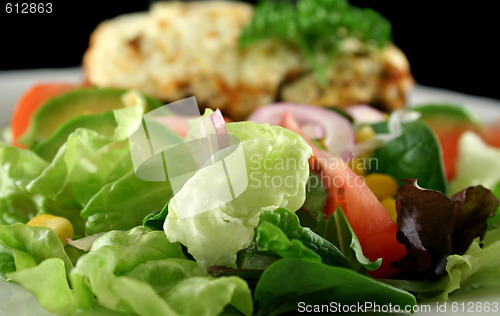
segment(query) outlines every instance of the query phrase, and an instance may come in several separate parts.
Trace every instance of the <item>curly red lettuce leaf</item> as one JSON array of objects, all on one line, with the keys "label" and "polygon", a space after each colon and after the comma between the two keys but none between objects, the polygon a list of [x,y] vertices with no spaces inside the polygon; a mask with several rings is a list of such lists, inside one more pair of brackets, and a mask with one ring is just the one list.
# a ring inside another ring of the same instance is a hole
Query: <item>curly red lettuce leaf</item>
[{"label": "curly red lettuce leaf", "polygon": [[396,203],[398,215],[398,228],[397,237],[398,241],[406,246],[408,254],[398,262],[394,262],[394,266],[404,271],[400,277],[406,278],[431,279],[443,276],[446,272],[446,260],[449,255],[456,254],[461,255],[465,253],[475,238],[483,238],[486,231],[488,218],[492,217],[496,212],[499,202],[492,192],[481,186],[469,187],[449,198],[441,192],[420,188],[417,184],[416,179],[405,180],[406,184],[400,187]]}]

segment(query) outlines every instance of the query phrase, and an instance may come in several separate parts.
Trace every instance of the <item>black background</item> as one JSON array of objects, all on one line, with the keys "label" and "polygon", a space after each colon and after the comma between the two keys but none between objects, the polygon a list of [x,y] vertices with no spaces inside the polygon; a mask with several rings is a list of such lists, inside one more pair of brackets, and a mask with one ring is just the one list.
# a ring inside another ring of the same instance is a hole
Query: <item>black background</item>
[{"label": "black background", "polygon": [[[363,7],[370,7],[378,11],[391,21],[393,28],[393,40],[408,56],[412,68],[412,72],[418,83],[430,86],[445,88],[475,95],[487,96],[500,99],[500,90],[497,79],[500,73],[499,48],[499,13],[493,1],[457,1],[375,0],[351,0],[350,3]],[[124,13],[147,10],[150,1],[144,0],[129,1],[105,0],[72,1],[68,0],[52,0],[53,14],[5,14],[5,4],[16,2],[2,0],[0,8],[0,70],[35,68],[71,67],[80,65],[82,56],[88,44],[88,37],[97,24],[101,21]]]}]

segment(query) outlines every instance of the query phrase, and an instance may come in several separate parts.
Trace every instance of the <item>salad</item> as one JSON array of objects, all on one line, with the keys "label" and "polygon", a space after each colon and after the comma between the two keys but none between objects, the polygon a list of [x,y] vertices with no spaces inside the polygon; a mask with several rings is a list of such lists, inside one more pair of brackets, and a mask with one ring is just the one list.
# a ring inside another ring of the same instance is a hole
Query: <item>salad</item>
[{"label": "salad", "polygon": [[[157,101],[135,91],[43,84],[28,90],[18,105],[10,130],[26,126],[22,137],[1,144],[2,183],[0,240],[1,280],[17,283],[33,293],[46,310],[61,315],[92,313],[155,315],[279,314],[336,302],[340,307],[366,301],[377,306],[398,306],[398,311],[408,311],[420,301],[447,299],[450,294],[498,285],[498,200],[500,175],[495,172],[500,152],[488,137],[495,127],[484,127],[462,107],[446,105],[426,105],[387,115],[363,104],[342,113],[306,105],[276,104],[260,108],[247,121],[226,123],[220,112],[207,110],[201,118],[173,115],[156,120],[159,133],[179,146],[206,135],[238,137],[239,161],[230,160],[238,151],[220,141],[211,157],[226,161],[228,169],[236,165],[246,168],[247,187],[229,201],[223,200],[228,180],[242,174],[217,172],[214,161],[187,176],[175,191],[173,181],[150,181],[134,167],[131,131],[143,127],[135,123],[164,107]],[[455,144],[454,167],[450,166],[445,150]],[[23,126],[16,121],[20,108],[30,120]],[[74,104],[64,116],[57,110],[67,102]],[[40,105],[30,95],[42,95],[40,91],[47,92]],[[31,148],[20,148],[29,142]]]},{"label": "salad", "polygon": [[[499,124],[486,124],[461,105],[429,104],[387,112],[362,104],[340,109],[325,108],[307,104],[275,103],[259,107],[243,120],[234,122],[218,109],[200,111],[194,96],[167,104],[138,90],[63,83],[40,83],[27,90],[17,103],[10,125],[2,134],[0,145],[0,283],[19,285],[33,294],[44,309],[56,315],[276,315],[291,313],[375,312],[404,313],[419,311],[419,303],[444,302],[455,295],[482,290],[498,290],[500,251],[500,161]],[[324,66],[307,53],[319,81],[325,80]],[[499,302],[490,302],[482,311],[498,313]]]}]

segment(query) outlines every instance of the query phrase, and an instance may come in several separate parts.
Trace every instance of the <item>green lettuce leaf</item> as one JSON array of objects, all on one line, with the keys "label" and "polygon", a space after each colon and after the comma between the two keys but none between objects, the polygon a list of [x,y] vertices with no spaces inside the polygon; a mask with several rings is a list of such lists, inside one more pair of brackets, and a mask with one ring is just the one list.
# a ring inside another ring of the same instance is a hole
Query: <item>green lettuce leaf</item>
[{"label": "green lettuce leaf", "polygon": [[164,232],[144,227],[137,227],[127,232],[115,231],[104,234],[94,242],[89,253],[81,257],[71,275],[71,280],[75,294],[75,300],[80,308],[88,309],[92,307],[95,296],[99,304],[112,311],[142,315],[193,315],[192,311],[197,311],[196,315],[217,315],[224,310],[225,306],[230,304],[246,314],[251,314],[252,306],[250,290],[243,280],[236,278],[213,279],[208,277],[199,277],[197,273],[197,263],[184,257],[180,244],[168,242]]},{"label": "green lettuce leaf", "polygon": [[9,273],[8,276],[11,280],[21,285],[35,295],[41,305],[49,311],[58,314],[67,315],[73,312],[76,308],[76,304],[72,293],[69,287],[66,277],[65,262],[59,258],[50,258],[45,260],[35,267],[24,269],[20,271]]},{"label": "green lettuce leaf", "polygon": [[412,294],[383,283],[373,278],[366,276],[345,268],[330,266],[320,263],[295,259],[281,259],[272,264],[269,268],[265,270],[255,289],[255,300],[258,304],[260,314],[267,315],[275,315],[296,310],[300,302],[307,302],[307,304],[328,304],[333,301],[342,304],[355,304],[359,302],[373,302],[381,305],[386,304],[398,305],[403,308],[407,305],[416,305],[416,299]]},{"label": "green lettuce leaf", "polygon": [[26,223],[31,218],[37,214],[38,210],[37,206],[32,194],[28,193],[26,189],[26,185],[41,174],[41,173],[49,164],[30,151],[10,146],[0,142],[0,224],[6,225],[17,223]]},{"label": "green lettuce leaf", "polygon": [[111,180],[115,180],[132,169],[132,165],[128,148],[124,141],[128,138],[128,129],[134,121],[142,116],[144,109],[139,105],[134,107],[114,110],[115,117],[117,124],[114,135],[110,138],[88,129],[79,128],[69,136],[66,142],[60,149],[49,166],[43,171],[41,175],[28,184],[28,189],[31,193],[38,194],[54,199],[62,192],[68,183],[72,183],[76,198],[82,205],[105,184]]},{"label": "green lettuce leaf", "polygon": [[481,185],[489,189],[494,189],[496,184],[500,182],[500,149],[489,146],[474,132],[468,131],[463,134],[460,138],[458,148],[459,152],[455,179],[450,184],[450,193],[455,193],[466,187],[476,185]]},{"label": "green lettuce leaf", "polygon": [[12,251],[11,251],[0,244],[0,280],[7,280],[6,274],[10,272],[12,272],[16,271],[15,261],[13,256]]},{"label": "green lettuce leaf", "polygon": [[[347,267],[348,263],[346,259],[339,249],[329,241],[325,239],[308,228],[301,227],[297,215],[285,209],[280,208],[273,211],[261,210],[260,223],[257,229],[257,236],[256,238],[257,250],[262,251],[266,250],[262,248],[264,240],[258,238],[267,230],[262,228],[268,226],[267,232],[273,233],[277,237],[282,236],[277,242],[281,240],[284,247],[288,241],[291,245],[298,244],[304,245],[320,257],[324,263],[331,265]],[[276,229],[281,230],[280,234]],[[316,257],[312,255],[312,260]]]},{"label": "green lettuce leaf", "polygon": [[[43,227],[32,227],[19,223],[17,224],[0,226],[0,248],[8,249],[12,255],[17,271],[27,268],[33,267],[39,264],[46,259],[53,258],[58,258],[64,261],[66,272],[69,273],[73,266],[65,251],[59,238],[53,230]],[[4,251],[3,256],[9,253]]]},{"label": "green lettuce leaf", "polygon": [[497,286],[500,279],[500,267],[498,263],[500,259],[500,240],[483,248],[480,247],[479,240],[476,239],[464,255],[452,255],[448,257],[446,268],[449,278],[449,282],[439,298],[447,299],[448,294],[458,289],[462,291],[466,291],[484,287]]},{"label": "green lettuce leaf", "polygon": [[338,206],[336,210],[328,219],[320,218],[317,224],[317,230],[318,234],[330,242],[346,257],[349,264],[348,265],[352,270],[359,271],[364,268],[371,271],[378,269],[382,263],[382,259],[380,258],[373,262],[364,256],[360,243],[356,235],[352,229],[342,209]]},{"label": "green lettuce leaf", "polygon": [[94,242],[89,253],[80,258],[71,274],[71,280],[74,288],[78,295],[77,300],[82,308],[91,307],[92,297],[96,297],[99,304],[110,310],[129,313],[136,313],[140,315],[164,315],[175,314],[171,308],[158,296],[153,287],[148,284],[124,275],[143,263],[170,258],[184,258],[179,244],[169,242],[162,231],[152,231],[148,228],[142,227],[136,227],[128,232],[112,231],[101,236]]},{"label": "green lettuce leaf", "polygon": [[240,312],[248,316],[252,315],[253,307],[251,295],[250,291],[246,282],[240,278],[236,277],[222,277],[215,279],[208,277],[192,277],[182,281],[164,296],[166,301],[181,315],[197,315],[204,316],[219,315],[224,311],[224,307],[230,305],[235,308]]},{"label": "green lettuce leaf", "polygon": [[450,296],[461,295],[468,295],[473,294],[481,289],[494,291],[498,291],[498,281],[500,278],[500,266],[497,264],[500,259],[500,229],[489,231],[485,238],[483,247],[482,248],[479,239],[475,239],[464,255],[451,255],[447,257],[446,270],[446,274],[442,279],[431,281],[427,280],[423,281],[417,281],[389,279],[383,281],[395,286],[416,293],[420,301],[448,300]]},{"label": "green lettuce leaf", "polygon": [[81,212],[81,216],[86,220],[85,227],[86,234],[89,235],[112,230],[127,230],[143,223],[144,217],[154,211],[161,210],[166,204],[172,196],[172,190],[168,182],[155,182],[140,180],[133,171],[131,171],[119,179],[103,186],[95,196],[93,196],[89,202]]},{"label": "green lettuce leaf", "polygon": [[[229,168],[244,178],[248,184],[241,194],[226,203],[219,193],[228,187],[228,180],[225,173],[219,170],[217,165],[212,165],[196,172],[173,197],[168,206],[168,213],[163,227],[170,241],[178,241],[187,246],[189,252],[201,266],[206,267],[213,265],[235,266],[236,254],[239,250],[248,247],[253,239],[254,231],[259,219],[259,212],[263,209],[275,209],[281,207],[296,211],[303,204],[305,197],[305,185],[309,176],[307,160],[313,151],[300,136],[284,128],[265,124],[258,125],[252,122],[227,123],[228,134],[239,138],[244,158],[226,158]],[[241,175],[243,170],[239,167],[246,168],[246,175]],[[206,205],[210,200],[212,204]]]}]

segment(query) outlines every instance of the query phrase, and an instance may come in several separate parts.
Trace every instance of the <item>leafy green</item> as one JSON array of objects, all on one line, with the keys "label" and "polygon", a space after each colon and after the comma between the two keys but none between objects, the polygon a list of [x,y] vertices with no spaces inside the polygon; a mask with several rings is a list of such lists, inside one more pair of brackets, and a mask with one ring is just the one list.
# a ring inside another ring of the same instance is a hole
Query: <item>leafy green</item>
[{"label": "leafy green", "polygon": [[489,189],[494,189],[496,184],[500,182],[500,149],[489,146],[478,135],[473,132],[467,131],[460,138],[458,146],[458,156],[456,173],[456,177],[450,184],[450,192],[453,193],[457,192],[465,187],[475,185],[481,185]]},{"label": "leafy green", "polygon": [[[488,224],[488,228],[490,229],[495,228],[499,228],[500,226],[500,205],[496,212],[495,216],[489,219]],[[500,201],[500,181],[495,187],[494,191],[493,189],[493,193]]]},{"label": "leafy green", "polygon": [[[443,192],[446,192],[447,186],[442,164],[440,148],[435,136],[426,124],[420,121],[413,121],[403,125],[403,131],[401,135],[383,146],[375,150],[372,159],[375,163],[370,163],[370,172],[376,172],[390,175],[399,181],[400,186],[405,183],[401,179],[414,178],[418,178],[419,183],[422,187]],[[380,123],[373,126],[377,133],[383,133],[388,131],[387,123]]]},{"label": "leafy green", "polygon": [[500,276],[500,267],[498,263],[500,251],[500,230],[496,229],[494,234],[496,238],[490,238],[489,242],[485,242],[482,248],[479,239],[474,240],[467,251],[462,255],[455,254],[448,256],[446,266],[446,273],[444,277],[438,280],[431,281],[385,280],[383,281],[392,285],[418,294],[419,300],[447,300],[450,295],[455,295],[461,293],[467,293],[481,289],[498,289],[498,279]]},{"label": "leafy green", "polygon": [[38,155],[47,161],[51,161],[56,156],[57,152],[64,144],[70,135],[78,128],[83,128],[93,130],[102,135],[108,137],[112,137],[116,127],[116,123],[113,111],[108,111],[102,113],[87,115],[81,115],[74,118],[70,119],[57,128],[49,138],[37,144],[33,147],[33,151]]},{"label": "leafy green", "polygon": [[[17,271],[27,268],[34,267],[46,259],[53,258],[59,258],[64,262],[67,274],[71,270],[73,266],[67,255],[59,238],[53,230],[43,227],[32,227],[20,223],[11,225],[0,225],[0,249],[8,249],[8,252],[2,251],[3,256],[9,253],[13,257]],[[9,259],[4,257],[4,262],[9,262]],[[2,271],[1,274],[12,271]],[[10,265],[5,266],[10,270]]]},{"label": "leafy green", "polygon": [[144,217],[153,211],[157,211],[162,209],[172,196],[172,190],[168,182],[159,182],[145,181],[138,178],[132,170],[121,178],[113,182],[104,185],[89,202],[81,212],[81,216],[86,220],[85,227],[87,235],[90,235],[115,229],[122,230],[130,229],[138,225],[142,224]]},{"label": "leafy green", "polygon": [[319,80],[324,86],[327,82],[327,70],[333,59],[341,50],[341,43],[347,39],[355,39],[369,48],[377,48],[385,46],[390,40],[391,32],[391,27],[389,22],[376,12],[369,9],[362,9],[351,6],[344,0],[299,0],[295,7],[290,1],[272,1],[266,0],[259,3],[256,8],[253,18],[243,31],[240,40],[240,46],[245,47],[253,43],[267,39],[276,39],[285,41],[297,47],[307,61]]},{"label": "leafy green", "polygon": [[10,272],[14,272],[16,269],[14,258],[12,253],[13,252],[8,249],[7,249],[0,245],[0,280],[6,280],[6,274]]},{"label": "leafy green", "polygon": [[39,211],[32,195],[26,191],[26,185],[35,178],[47,167],[48,163],[41,159],[30,151],[0,143],[0,224],[12,224],[20,222],[25,223]]},{"label": "leafy green", "polygon": [[421,114],[420,119],[426,122],[430,122],[432,124],[440,124],[457,123],[457,122],[475,125],[479,125],[479,121],[475,114],[467,109],[466,107],[454,104],[438,103],[431,103],[413,107],[410,110],[418,112]]},{"label": "leafy green", "polygon": [[[213,265],[235,266],[237,252],[249,246],[253,238],[254,228],[258,224],[259,214],[262,209],[275,209],[283,206],[294,211],[300,208],[305,198],[305,184],[309,176],[308,159],[312,153],[311,149],[300,136],[279,126],[259,125],[252,122],[240,122],[226,124],[229,135],[237,136],[241,142],[232,154],[225,158],[226,166],[229,171],[227,175],[219,164],[213,164],[196,172],[173,197],[168,206],[168,214],[163,227],[169,240],[181,242],[201,266],[207,267]],[[228,175],[233,187],[239,188],[241,193],[232,198],[224,199],[220,192],[228,188]]]},{"label": "leafy green", "polygon": [[327,304],[331,302],[336,302],[342,304],[354,304],[367,301],[379,304],[389,304],[402,306],[415,305],[416,301],[412,294],[388,285],[369,277],[345,268],[330,266],[320,263],[295,259],[281,259],[272,264],[269,268],[265,270],[255,289],[255,300],[258,304],[260,315],[276,315],[297,309],[299,302],[307,302],[307,304]]},{"label": "leafy green", "polygon": [[222,314],[225,306],[231,305],[246,316],[252,315],[253,307],[250,292],[245,281],[237,277],[224,277],[215,279],[208,277],[191,277],[182,281],[164,296],[167,302],[181,315],[201,315],[206,316]]},{"label": "leafy green", "polygon": [[128,139],[128,129],[134,121],[142,116],[144,110],[140,105],[114,111],[117,124],[113,137],[109,138],[89,129],[78,129],[68,137],[67,141],[59,150],[51,163],[42,173],[27,186],[28,190],[34,194],[40,194],[55,200],[68,184],[72,184],[75,197],[81,205],[85,205],[92,196],[105,184],[117,179],[132,169],[132,165],[128,148],[124,141]]},{"label": "leafy green", "polygon": [[290,240],[282,230],[277,226],[269,222],[263,222],[256,227],[256,231],[255,244],[258,251],[265,253],[275,254],[283,258],[294,258],[316,262],[321,262],[322,260],[320,256],[303,244],[300,240],[294,239]]},{"label": "leafy green", "polygon": [[147,215],[143,220],[143,226],[145,226],[150,227],[154,229],[161,230],[163,229],[163,225],[168,213],[168,201],[163,208],[158,212],[154,212],[150,214]]},{"label": "leafy green", "polygon": [[428,190],[418,187],[415,180],[408,180],[408,183],[399,188],[396,205],[398,213],[398,228],[397,237],[398,241],[406,246],[407,254],[397,266],[412,274],[407,277],[416,278],[433,278],[444,275],[447,257],[452,254],[463,255],[476,237],[483,238],[486,230],[487,219],[495,214],[499,203],[497,198],[488,190],[481,186],[467,188],[450,198],[438,191]]},{"label": "leafy green", "polygon": [[350,225],[342,209],[338,206],[336,210],[328,219],[322,218],[318,221],[317,227],[318,234],[336,246],[347,259],[349,263],[349,267],[353,270],[358,271],[364,268],[371,271],[378,269],[381,265],[382,259],[380,258],[373,262],[364,256],[360,243]]},{"label": "leafy green", "polygon": [[45,307],[48,311],[59,314],[69,314],[76,309],[76,304],[68,284],[66,277],[65,262],[59,258],[49,258],[42,262],[37,266],[8,274],[9,278],[18,283],[31,292],[36,296],[41,306]]},{"label": "leafy green", "polygon": [[81,308],[91,308],[94,294],[100,305],[110,310],[126,313],[135,313],[139,315],[192,315],[191,311],[204,311],[203,315],[218,315],[226,305],[231,304],[246,314],[251,314],[252,309],[250,291],[243,280],[236,278],[215,279],[196,276],[197,263],[184,258],[180,244],[168,242],[164,232],[142,227],[136,227],[128,232],[112,231],[101,236],[94,243],[89,253],[81,257],[71,275],[71,280],[77,297],[76,300]]},{"label": "leafy green", "polygon": [[[314,261],[318,258],[322,259],[324,263],[337,266],[347,267],[348,265],[344,256],[337,247],[308,228],[301,227],[297,215],[285,209],[277,209],[273,211],[261,210],[260,223],[257,229],[256,245],[258,251],[267,251],[261,246],[271,246],[265,244],[262,238],[265,233],[273,233],[279,237],[281,235],[281,242],[278,240],[267,240],[268,243],[272,241],[276,242],[278,247],[282,247],[290,244],[292,250],[298,250],[303,252],[306,256]],[[319,256],[312,256],[300,246],[301,244],[305,246]]]},{"label": "leafy green", "polygon": [[322,183],[321,179],[313,172],[311,170],[310,174],[309,179],[306,185],[306,198],[304,203],[302,207],[304,209],[316,219],[320,218],[323,214],[323,209],[326,203],[327,197],[328,199],[328,194]]}]

